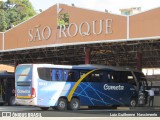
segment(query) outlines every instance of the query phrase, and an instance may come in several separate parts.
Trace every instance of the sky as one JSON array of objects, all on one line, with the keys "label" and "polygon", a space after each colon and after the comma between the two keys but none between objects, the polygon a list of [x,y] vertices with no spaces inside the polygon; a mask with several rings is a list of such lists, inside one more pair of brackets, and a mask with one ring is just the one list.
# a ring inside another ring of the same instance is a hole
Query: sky
[{"label": "sky", "polygon": [[70,5],[73,4],[77,7],[90,9],[93,10],[101,11],[105,11],[106,8],[109,12],[117,14],[120,14],[119,8],[120,9],[135,7],[141,7],[141,11],[144,11],[159,7],[160,7],[160,0],[29,0],[32,4],[35,10],[38,11],[40,9],[44,10],[43,11],[56,4],[59,3]]}]

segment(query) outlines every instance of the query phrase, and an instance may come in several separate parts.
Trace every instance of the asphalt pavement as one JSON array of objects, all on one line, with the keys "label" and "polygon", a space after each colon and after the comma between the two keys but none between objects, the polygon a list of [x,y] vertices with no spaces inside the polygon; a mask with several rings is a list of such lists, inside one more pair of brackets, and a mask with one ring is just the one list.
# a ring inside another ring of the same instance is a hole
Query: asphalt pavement
[{"label": "asphalt pavement", "polygon": [[39,107],[27,106],[0,106],[0,117],[3,116],[3,117],[9,115],[7,116],[16,117],[52,117],[160,117],[160,107],[138,107],[134,108],[124,107],[119,107],[116,109],[111,108],[99,109],[89,109],[85,107],[84,107],[77,111],[68,111],[70,110],[64,111],[58,111],[54,110],[51,108],[47,111],[42,111]]}]

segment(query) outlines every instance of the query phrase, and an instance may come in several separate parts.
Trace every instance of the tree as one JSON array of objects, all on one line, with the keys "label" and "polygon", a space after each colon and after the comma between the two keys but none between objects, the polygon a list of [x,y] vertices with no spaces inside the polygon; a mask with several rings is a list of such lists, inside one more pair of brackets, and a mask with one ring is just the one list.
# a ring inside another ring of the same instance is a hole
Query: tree
[{"label": "tree", "polygon": [[[8,0],[5,2],[1,1],[0,4],[0,10],[2,10],[4,11],[0,13],[0,31],[4,31],[10,28],[13,24],[14,26],[28,19],[36,14],[35,9],[34,11],[32,4],[28,1],[30,0]],[[7,21],[4,21],[5,19]],[[1,21],[2,19],[3,21]]]},{"label": "tree", "polygon": [[1,9],[0,10],[0,31],[3,32],[7,29],[6,15],[5,11]]},{"label": "tree", "polygon": [[60,28],[61,25],[63,28],[64,24],[66,28],[67,27],[69,26],[69,14],[67,13],[62,13],[64,14],[59,14],[57,24],[58,24],[58,28]]}]

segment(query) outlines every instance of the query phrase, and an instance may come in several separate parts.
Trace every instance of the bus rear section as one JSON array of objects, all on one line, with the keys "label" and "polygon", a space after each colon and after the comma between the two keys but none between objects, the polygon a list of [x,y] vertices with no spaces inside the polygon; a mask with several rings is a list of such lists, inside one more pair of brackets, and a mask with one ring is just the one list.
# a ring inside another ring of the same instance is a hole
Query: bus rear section
[{"label": "bus rear section", "polygon": [[22,105],[35,105],[36,101],[35,96],[36,96],[35,89],[33,86],[34,82],[33,84],[33,74],[32,76],[33,69],[33,65],[22,65],[24,64],[20,65],[16,68],[15,79],[16,83],[15,84],[16,89],[15,93],[16,91],[15,97],[16,95],[16,103]]}]

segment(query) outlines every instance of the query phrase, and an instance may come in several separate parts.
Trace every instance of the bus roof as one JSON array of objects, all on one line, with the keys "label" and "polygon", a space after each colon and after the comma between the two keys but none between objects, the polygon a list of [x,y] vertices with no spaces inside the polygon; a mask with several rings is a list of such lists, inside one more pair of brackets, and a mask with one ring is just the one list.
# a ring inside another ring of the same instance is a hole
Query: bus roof
[{"label": "bus roof", "polygon": [[89,64],[75,65],[63,65],[49,64],[20,64],[23,65],[33,65],[39,67],[49,67],[58,68],[73,69],[90,69],[88,70],[97,69],[107,69],[105,70],[109,69],[107,70],[123,71],[132,71],[141,72],[137,70],[132,68],[126,67],[112,66],[101,65],[95,64]]},{"label": "bus roof", "polygon": [[3,78],[14,78],[15,76],[14,72],[1,71],[0,72],[0,79]]},{"label": "bus roof", "polygon": [[101,65],[95,64],[86,64],[82,65],[78,65],[72,66],[77,69],[79,68],[80,69],[106,69],[118,71],[137,71],[138,73],[138,70],[132,68],[126,67],[112,66]]}]

